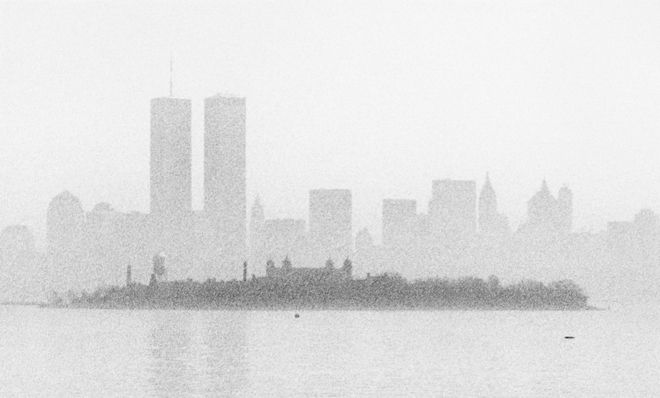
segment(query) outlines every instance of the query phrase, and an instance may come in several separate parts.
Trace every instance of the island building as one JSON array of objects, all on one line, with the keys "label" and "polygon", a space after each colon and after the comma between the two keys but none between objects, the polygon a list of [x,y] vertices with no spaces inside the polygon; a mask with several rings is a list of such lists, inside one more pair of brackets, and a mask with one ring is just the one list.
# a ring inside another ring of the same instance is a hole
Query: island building
[{"label": "island building", "polygon": [[342,267],[336,268],[332,259],[327,260],[325,266],[321,268],[299,267],[294,267],[288,257],[285,257],[281,267],[276,267],[272,260],[268,260],[266,267],[266,278],[275,280],[312,281],[337,282],[347,281],[352,279],[352,263],[350,259],[346,257]]},{"label": "island building", "polygon": [[127,267],[126,274],[126,286],[128,287],[132,286],[132,269],[130,263]]},{"label": "island building", "polygon": [[153,271],[151,277],[150,285],[153,283],[159,283],[167,281],[167,270],[165,266],[165,262],[166,258],[165,254],[161,252],[153,256]]}]

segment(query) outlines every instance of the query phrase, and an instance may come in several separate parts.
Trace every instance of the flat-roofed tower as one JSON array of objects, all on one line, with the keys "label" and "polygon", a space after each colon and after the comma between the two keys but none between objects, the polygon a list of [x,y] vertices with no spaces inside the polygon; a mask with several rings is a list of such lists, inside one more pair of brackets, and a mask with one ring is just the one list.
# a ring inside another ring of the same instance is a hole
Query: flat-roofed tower
[{"label": "flat-roofed tower", "polygon": [[309,231],[313,253],[312,262],[318,264],[323,264],[330,256],[337,265],[352,253],[352,200],[351,191],[346,189],[316,189],[309,192]]},{"label": "flat-roofed tower", "polygon": [[211,237],[212,245],[220,250],[219,265],[223,272],[238,267],[245,260],[246,252],[246,98],[231,96],[216,95],[205,99],[204,169],[204,210],[214,236]]},{"label": "flat-roofed tower", "polygon": [[151,99],[151,146],[150,169],[150,220],[152,240],[151,250],[164,252],[168,257],[168,262],[172,266],[174,275],[179,276],[186,275],[192,262],[191,250],[191,232],[190,225],[192,209],[191,204],[191,101],[187,99],[168,97]]},{"label": "flat-roofed tower", "polygon": [[151,190],[151,214],[159,218],[172,219],[191,211],[191,101],[186,99],[167,97],[151,99],[151,151],[150,176]]}]

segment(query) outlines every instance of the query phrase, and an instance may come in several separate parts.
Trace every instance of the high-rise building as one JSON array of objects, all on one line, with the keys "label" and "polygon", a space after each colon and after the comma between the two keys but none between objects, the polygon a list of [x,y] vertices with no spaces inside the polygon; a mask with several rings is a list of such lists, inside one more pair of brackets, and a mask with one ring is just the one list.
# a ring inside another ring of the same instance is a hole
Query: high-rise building
[{"label": "high-rise building", "polygon": [[351,253],[352,239],[352,199],[350,190],[342,189],[317,189],[310,191],[309,202],[309,231],[313,254],[313,261],[317,262],[324,261],[330,257],[336,262],[340,262]]},{"label": "high-rise building", "polygon": [[480,192],[478,206],[478,214],[479,232],[486,237],[492,237],[498,235],[502,235],[508,232],[508,222],[505,216],[499,213],[498,211],[496,194],[493,188],[488,174],[486,176],[486,180]]},{"label": "high-rise building", "polygon": [[572,218],[572,192],[565,186],[560,190],[557,198],[554,197],[550,191],[545,180],[543,180],[541,189],[528,201],[528,218],[525,224],[521,226],[520,231],[528,234],[565,235],[571,232]]},{"label": "high-rise building", "polygon": [[491,230],[493,223],[497,217],[497,200],[495,192],[491,184],[488,173],[485,182],[480,192],[478,206],[479,219],[478,219],[480,232],[484,233]]},{"label": "high-rise building", "polygon": [[554,231],[556,226],[556,212],[557,204],[556,200],[550,191],[545,180],[543,180],[541,189],[528,201],[528,218],[527,223],[531,228],[549,231]]},{"label": "high-rise building", "polygon": [[68,191],[64,191],[53,198],[49,204],[47,212],[47,235],[49,270],[51,281],[54,288],[80,288],[85,281],[81,274],[82,268],[84,225],[85,217],[80,200]]},{"label": "high-rise building", "polygon": [[384,247],[397,248],[401,248],[408,247],[412,244],[415,237],[417,216],[417,204],[415,200],[403,199],[384,199],[382,210],[382,238]]},{"label": "high-rise building", "polygon": [[572,228],[572,218],[573,212],[572,205],[573,195],[571,190],[567,186],[563,186],[559,191],[557,200],[558,210],[559,224],[559,228],[562,233],[570,233]]},{"label": "high-rise building", "polygon": [[245,98],[216,95],[205,99],[204,172],[204,210],[214,232],[210,239],[212,246],[220,248],[220,266],[229,271],[238,266],[245,260],[246,254],[246,104]]},{"label": "high-rise building", "polygon": [[120,283],[120,271],[127,262],[132,260],[136,253],[135,248],[130,240],[135,233],[129,229],[134,226],[129,224],[129,219],[127,215],[121,212],[114,210],[110,204],[102,202],[94,206],[92,210],[86,213],[85,224],[85,251],[86,271],[89,275],[90,284],[99,285],[106,283]]},{"label": "high-rise building", "polygon": [[48,207],[47,214],[47,235],[48,249],[49,253],[56,252],[69,252],[81,250],[84,225],[84,212],[80,200],[69,192],[64,191],[52,199]]},{"label": "high-rise building", "polygon": [[151,99],[151,157],[150,161],[151,187],[151,214],[166,223],[188,215],[191,210],[191,102],[187,99],[163,97]]},{"label": "high-rise building", "polygon": [[429,211],[430,231],[434,238],[443,240],[445,242],[454,242],[467,240],[474,236],[476,231],[476,185],[475,181],[456,180],[445,179],[443,180],[434,180],[432,186],[432,198],[429,204]]},{"label": "high-rise building", "polygon": [[260,267],[265,264],[267,257],[265,251],[264,232],[265,218],[264,209],[258,196],[254,202],[251,209],[249,229],[249,261],[252,266]]},{"label": "high-rise building", "polygon": [[193,261],[192,250],[191,162],[191,100],[168,97],[151,99],[151,158],[150,162],[151,184],[151,201],[150,228],[154,250],[166,253],[174,275],[183,276],[189,271]]}]

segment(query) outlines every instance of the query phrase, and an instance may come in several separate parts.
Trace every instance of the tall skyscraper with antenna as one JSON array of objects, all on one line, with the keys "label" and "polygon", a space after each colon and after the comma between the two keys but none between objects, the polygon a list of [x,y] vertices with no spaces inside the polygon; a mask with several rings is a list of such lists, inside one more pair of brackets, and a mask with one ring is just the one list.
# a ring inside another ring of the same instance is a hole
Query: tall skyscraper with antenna
[{"label": "tall skyscraper with antenna", "polygon": [[172,96],[172,63],[170,63],[170,96],[151,99],[151,142],[150,165],[150,194],[151,198],[150,209],[156,249],[165,252],[172,266],[176,267],[180,264],[190,264],[188,243],[190,231],[191,213],[191,104],[190,99],[176,98]]}]

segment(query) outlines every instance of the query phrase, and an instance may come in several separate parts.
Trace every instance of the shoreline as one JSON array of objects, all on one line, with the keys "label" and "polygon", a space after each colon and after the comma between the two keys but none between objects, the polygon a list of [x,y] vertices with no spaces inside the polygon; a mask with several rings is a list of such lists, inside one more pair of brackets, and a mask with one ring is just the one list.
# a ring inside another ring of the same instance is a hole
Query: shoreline
[{"label": "shoreline", "polygon": [[474,307],[323,307],[252,307],[248,306],[244,307],[240,307],[228,306],[224,307],[204,306],[200,307],[172,306],[94,306],[81,306],[38,304],[38,308],[55,309],[69,309],[114,310],[143,311],[159,310],[162,311],[215,311],[238,312],[242,311],[247,312],[297,312],[301,311],[312,312],[336,312],[340,311],[363,312],[439,312],[443,311],[452,312],[568,312],[598,311],[607,311],[608,309],[599,307],[589,306],[582,308],[541,307],[535,308],[512,308]]}]

